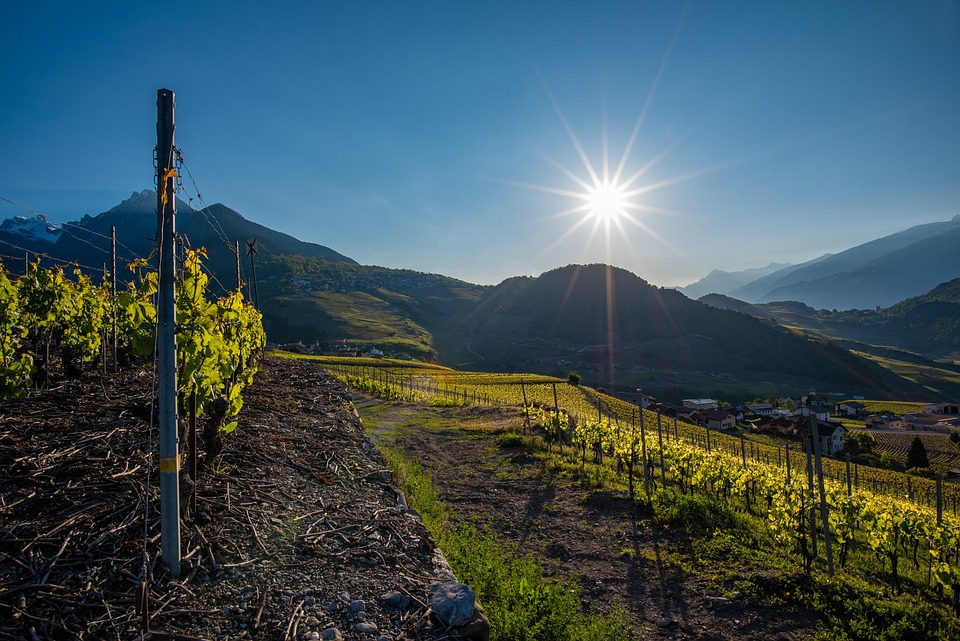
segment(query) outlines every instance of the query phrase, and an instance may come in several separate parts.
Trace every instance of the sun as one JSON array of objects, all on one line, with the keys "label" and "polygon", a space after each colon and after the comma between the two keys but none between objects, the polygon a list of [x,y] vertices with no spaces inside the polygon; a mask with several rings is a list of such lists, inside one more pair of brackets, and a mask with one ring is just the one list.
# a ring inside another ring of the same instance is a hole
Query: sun
[{"label": "sun", "polygon": [[600,184],[587,190],[587,214],[596,221],[607,224],[619,221],[623,217],[627,215],[626,209],[631,205],[629,198],[622,186],[609,181],[605,181]]}]

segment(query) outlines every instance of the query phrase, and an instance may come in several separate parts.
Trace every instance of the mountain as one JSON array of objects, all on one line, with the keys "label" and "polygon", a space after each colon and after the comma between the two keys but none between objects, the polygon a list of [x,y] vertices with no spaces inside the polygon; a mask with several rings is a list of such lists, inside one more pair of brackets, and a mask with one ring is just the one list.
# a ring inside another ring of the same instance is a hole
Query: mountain
[{"label": "mountain", "polygon": [[[302,241],[253,222],[221,203],[196,211],[181,202],[178,213],[178,231],[187,245],[207,247],[214,292],[235,288],[236,261],[232,242],[257,238],[256,286],[251,293],[259,302],[272,343],[349,340],[355,343],[378,345],[386,351],[478,369],[561,373],[577,368],[590,382],[663,391],[666,397],[707,393],[732,398],[783,393],[816,387],[883,398],[922,395],[926,389],[836,345],[788,331],[774,322],[789,304],[757,306],[716,296],[738,311],[720,310],[688,298],[676,290],[656,288],[628,271],[603,265],[567,266],[538,276],[511,278],[494,287],[476,285],[437,274],[359,264],[328,247]],[[155,192],[139,192],[105,213],[46,229],[44,220],[6,221],[0,228],[17,246],[78,262],[96,272],[109,258],[110,226],[117,227],[119,257],[125,259],[151,254],[155,229]],[[825,326],[817,311],[796,303],[798,315]],[[952,289],[945,287],[928,304],[951,304]],[[241,278],[248,284],[253,280],[248,259],[243,257]],[[22,262],[14,262],[11,269],[22,269]]]},{"label": "mountain", "polygon": [[6,264],[12,268],[22,270],[24,250],[28,250],[32,252],[49,251],[55,244],[61,234],[61,229],[57,225],[50,223],[42,213],[32,217],[16,216],[5,220],[0,223],[0,252]]},{"label": "mountain", "polygon": [[[212,263],[231,276],[235,270],[234,263],[233,242],[239,240],[242,252],[246,252],[245,240],[256,238],[256,248],[260,256],[289,254],[355,264],[354,260],[324,246],[302,241],[249,220],[230,208],[218,203],[201,210],[194,210],[178,199],[177,230],[193,247],[205,247]],[[102,263],[109,247],[103,236],[109,237],[111,226],[116,226],[118,231],[118,255],[124,258],[145,257],[152,251],[156,230],[156,191],[133,192],[130,197],[108,211],[95,216],[85,216],[74,223],[63,226],[64,231],[49,252],[53,256],[72,259],[84,264],[95,266]]]},{"label": "mountain", "polygon": [[778,272],[791,267],[789,263],[771,263],[765,267],[732,272],[717,270],[711,271],[708,275],[697,281],[679,289],[683,293],[690,298],[697,299],[707,294],[727,294],[771,273]]},{"label": "mountain", "polygon": [[485,293],[476,306],[454,329],[464,342],[456,358],[473,358],[472,366],[493,370],[502,369],[550,371],[566,368],[589,372],[600,381],[619,379],[621,384],[642,379],[662,389],[683,381],[704,380],[720,388],[731,382],[758,384],[776,379],[798,385],[828,385],[835,389],[885,395],[913,388],[911,383],[893,377],[876,365],[825,342],[806,338],[776,325],[736,312],[717,309],[690,299],[675,290],[655,287],[626,270],[602,265],[574,265],[547,272],[536,278],[526,277],[511,278]]},{"label": "mountain", "polygon": [[[937,286],[925,294],[907,299],[884,309],[835,311],[818,310],[803,303],[792,301],[752,304],[728,296],[708,295],[699,299],[703,303],[717,308],[738,311],[761,319],[774,320],[783,325],[796,328],[806,332],[849,343],[856,348],[879,347],[909,352],[897,358],[910,358],[919,355],[928,360],[944,359],[960,361],[960,277]],[[929,363],[934,366],[945,366],[949,363]]]},{"label": "mountain", "polygon": [[[191,247],[204,247],[209,257],[205,263],[215,280],[210,286],[217,292],[235,287],[236,269],[235,241],[240,241],[242,279],[248,283],[253,280],[245,240],[256,239],[257,294],[264,317],[264,322],[272,342],[329,341],[346,338],[380,345],[386,349],[428,359],[438,358],[431,328],[439,327],[474,303],[485,288],[440,275],[362,265],[328,247],[302,241],[249,220],[225,205],[215,204],[197,211],[178,199],[177,231]],[[109,241],[111,226],[117,228],[118,258],[122,261],[152,254],[156,224],[156,191],[139,191],[106,212],[52,228],[47,237],[35,230],[46,219],[11,219],[0,224],[0,238],[30,251],[76,262],[97,271],[110,260]],[[10,271],[22,271],[23,260],[8,260]],[[117,274],[122,278],[129,273],[121,265]],[[15,259],[20,250],[10,250]]]},{"label": "mountain", "polygon": [[776,300],[797,300],[818,308],[835,309],[871,308],[888,306],[907,297],[919,295],[937,284],[960,275],[960,253],[955,250],[960,234],[960,214],[951,220],[915,226],[901,232],[862,244],[841,252],[770,274],[728,293],[733,297],[750,302],[768,302]]}]

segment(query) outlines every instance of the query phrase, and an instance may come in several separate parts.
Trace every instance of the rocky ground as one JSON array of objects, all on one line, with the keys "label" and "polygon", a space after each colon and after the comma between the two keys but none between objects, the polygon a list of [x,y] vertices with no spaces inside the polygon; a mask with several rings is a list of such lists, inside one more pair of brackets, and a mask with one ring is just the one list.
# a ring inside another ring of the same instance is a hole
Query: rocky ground
[{"label": "rocky ground", "polygon": [[[0,639],[355,639],[442,639],[456,634],[430,614],[431,585],[446,575],[431,538],[392,484],[382,461],[366,436],[343,389],[311,364],[268,358],[246,398],[238,429],[227,437],[223,457],[198,472],[196,513],[186,511],[183,520],[183,573],[177,580],[165,572],[159,558],[156,433],[148,429],[150,372],[138,369],[115,375],[85,374],[80,382],[64,382],[19,400],[0,402]],[[192,485],[183,482],[184,504]]]}]

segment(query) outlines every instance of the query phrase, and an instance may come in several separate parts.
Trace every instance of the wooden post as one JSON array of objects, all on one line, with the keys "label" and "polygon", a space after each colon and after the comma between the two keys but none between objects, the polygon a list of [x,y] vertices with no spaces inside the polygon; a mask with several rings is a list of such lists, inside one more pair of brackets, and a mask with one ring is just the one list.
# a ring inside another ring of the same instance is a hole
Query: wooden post
[{"label": "wooden post", "polygon": [[811,414],[810,419],[817,476],[820,500],[821,519],[824,537],[828,567],[828,572],[831,577],[834,577],[834,572],[831,537],[829,528],[828,509],[826,498],[824,481],[817,419],[815,415]]},{"label": "wooden post", "polygon": [[556,383],[552,383],[552,388],[554,404],[554,411],[557,423],[557,438],[559,445],[561,456],[563,453],[563,435],[562,431],[559,427],[560,423],[557,390]]},{"label": "wooden post", "polygon": [[663,488],[666,489],[665,470],[663,450],[663,442],[661,424],[661,414],[659,410],[657,412],[657,425],[659,449],[659,453],[661,473],[661,477]]},{"label": "wooden post", "polygon": [[530,430],[531,426],[527,398],[525,391],[524,381],[522,379],[520,380],[521,392],[522,392],[525,417],[524,433]]},{"label": "wooden post", "polygon": [[160,460],[161,532],[162,561],[172,576],[179,577],[181,561],[177,390],[175,280],[175,210],[174,113],[175,103],[173,90],[159,89],[157,95],[157,169],[158,219],[157,238],[159,245],[159,280],[157,314],[158,323],[157,340],[159,402]]},{"label": "wooden post", "polygon": [[[814,490],[814,479],[812,449],[812,439],[808,438],[804,442],[804,447],[806,458],[806,470],[808,485],[808,491],[811,496],[811,501]],[[809,517],[810,531],[812,543],[812,555],[815,559],[817,555],[817,537],[816,514],[816,507],[812,502],[809,508]]]},{"label": "wooden post", "polygon": [[852,496],[852,487],[851,464],[851,458],[849,454],[847,454],[845,464],[846,462],[846,479],[848,492],[848,496]]},{"label": "wooden post", "polygon": [[645,493],[649,501],[651,496],[650,487],[650,478],[648,465],[645,434],[645,419],[643,411],[641,407],[640,414],[641,442],[641,446],[643,461],[643,468],[645,488]]},{"label": "wooden post", "polygon": [[789,484],[791,481],[791,466],[790,449],[790,445],[786,443],[785,448],[786,471],[787,473],[787,483]]},{"label": "wooden post", "polygon": [[739,435],[740,443],[740,450],[742,465],[744,467],[746,467],[746,449],[745,438],[743,434]]},{"label": "wooden post", "polygon": [[943,489],[942,485],[943,479],[943,473],[938,473],[936,477],[936,496],[937,522],[938,526],[942,525],[943,517]]}]

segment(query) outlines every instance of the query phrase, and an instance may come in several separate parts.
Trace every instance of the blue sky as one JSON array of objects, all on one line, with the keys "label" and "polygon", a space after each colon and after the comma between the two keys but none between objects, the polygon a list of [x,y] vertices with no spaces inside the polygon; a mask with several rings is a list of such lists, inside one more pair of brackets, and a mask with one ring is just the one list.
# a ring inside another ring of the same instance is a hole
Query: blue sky
[{"label": "blue sky", "polygon": [[[714,268],[735,269],[807,259],[920,223],[960,214],[960,18],[956,1],[870,2],[433,2],[5,3],[0,24],[0,193],[63,220],[100,212],[152,182],[156,89],[164,85],[177,91],[177,140],[207,202],[223,202],[258,222],[333,248],[362,262],[438,272],[485,284],[574,262],[614,262],[659,285],[687,284]],[[584,214],[550,217],[582,201],[517,185],[535,185],[582,191],[555,163],[586,176],[559,114],[563,115],[595,165],[601,166],[604,130],[615,165],[645,104],[646,113],[624,173],[632,173],[669,148],[636,185],[664,185],[634,198],[650,210],[635,214],[652,234],[627,223],[626,232],[590,238],[591,221],[564,235]],[[0,217],[22,213],[3,204]]]}]

